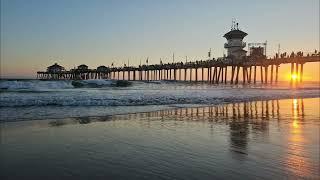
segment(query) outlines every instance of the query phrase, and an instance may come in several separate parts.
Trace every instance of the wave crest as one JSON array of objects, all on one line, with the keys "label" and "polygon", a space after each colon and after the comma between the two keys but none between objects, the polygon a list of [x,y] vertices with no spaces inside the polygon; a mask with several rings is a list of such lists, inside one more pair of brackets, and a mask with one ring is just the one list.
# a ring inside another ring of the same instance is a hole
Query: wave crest
[{"label": "wave crest", "polygon": [[108,87],[126,87],[131,85],[131,82],[122,80],[80,80],[73,80],[71,84],[76,88],[83,88],[83,87],[87,88],[91,88]]},{"label": "wave crest", "polygon": [[0,83],[0,89],[2,90],[17,91],[21,90],[23,91],[27,90],[32,91],[39,91],[56,90],[60,89],[81,88],[91,88],[110,87],[126,87],[131,85],[131,82],[127,81],[123,81],[119,80],[120,81],[112,80],[73,80],[75,81],[67,80],[52,81],[32,80],[1,80]]},{"label": "wave crest", "polygon": [[40,90],[57,89],[61,89],[72,88],[72,86],[70,82],[66,81],[48,81],[30,80],[8,80],[4,81],[0,81],[0,89],[7,90],[31,90]]}]

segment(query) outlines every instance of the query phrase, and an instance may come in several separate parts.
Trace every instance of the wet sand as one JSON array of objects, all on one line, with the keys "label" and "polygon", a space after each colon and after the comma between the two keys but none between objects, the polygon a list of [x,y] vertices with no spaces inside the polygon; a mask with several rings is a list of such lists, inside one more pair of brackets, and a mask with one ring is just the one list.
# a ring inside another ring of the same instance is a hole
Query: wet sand
[{"label": "wet sand", "polygon": [[93,178],[108,179],[242,179],[294,179],[299,178],[320,179],[319,150],[320,121],[319,98],[305,99],[271,100],[229,104],[208,107],[188,108],[180,108],[151,112],[109,116],[25,121],[1,123],[0,174],[1,179],[68,179],[72,178],[83,179]]}]

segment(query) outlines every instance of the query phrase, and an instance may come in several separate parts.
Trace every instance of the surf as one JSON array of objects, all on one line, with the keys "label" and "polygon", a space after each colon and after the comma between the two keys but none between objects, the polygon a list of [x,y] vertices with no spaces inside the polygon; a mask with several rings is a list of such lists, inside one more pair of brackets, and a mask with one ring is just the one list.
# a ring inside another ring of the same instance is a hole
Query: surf
[{"label": "surf", "polygon": [[127,87],[133,84],[131,83],[133,82],[122,80],[74,80],[70,83],[76,88],[92,88],[109,87]]}]

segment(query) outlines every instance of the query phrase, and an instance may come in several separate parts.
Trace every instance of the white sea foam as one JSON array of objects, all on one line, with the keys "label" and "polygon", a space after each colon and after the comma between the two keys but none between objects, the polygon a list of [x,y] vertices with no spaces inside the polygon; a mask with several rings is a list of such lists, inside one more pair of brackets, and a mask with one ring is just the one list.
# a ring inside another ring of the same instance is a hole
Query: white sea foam
[{"label": "white sea foam", "polygon": [[23,90],[21,89],[28,90],[39,90],[58,89],[73,88],[73,87],[69,81],[47,81],[29,80],[19,80],[21,81],[15,80],[6,80],[4,81],[0,81],[0,89],[15,90]]},{"label": "white sea foam", "polygon": [[118,86],[117,81],[109,80],[104,80],[101,79],[97,80],[78,80],[74,81],[68,80],[54,81],[50,81],[28,80],[1,80],[0,83],[0,90],[19,91],[19,90],[26,91],[26,90],[33,91],[41,91],[56,90],[60,89],[81,88],[96,88],[103,87]]}]

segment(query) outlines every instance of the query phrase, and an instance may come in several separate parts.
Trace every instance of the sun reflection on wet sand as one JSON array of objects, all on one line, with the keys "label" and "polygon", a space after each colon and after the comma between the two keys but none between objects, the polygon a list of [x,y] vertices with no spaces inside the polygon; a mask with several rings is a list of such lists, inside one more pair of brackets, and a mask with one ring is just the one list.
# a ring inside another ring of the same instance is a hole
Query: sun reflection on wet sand
[{"label": "sun reflection on wet sand", "polygon": [[285,165],[288,172],[291,172],[287,175],[297,177],[313,177],[312,173],[316,165],[312,165],[310,159],[310,155],[306,154],[308,153],[305,144],[307,144],[308,138],[306,135],[304,123],[303,124],[304,118],[304,113],[300,114],[300,111],[304,112],[304,105],[303,99],[292,99],[292,114],[291,118],[293,123],[289,127],[289,134],[287,142],[288,147],[286,149],[288,150],[286,154],[285,161]]},{"label": "sun reflection on wet sand", "polygon": [[294,129],[298,129],[299,128],[298,119],[299,118],[298,115],[299,109],[298,111],[299,107],[298,101],[297,99],[293,99],[292,102],[292,113],[293,125]]}]

